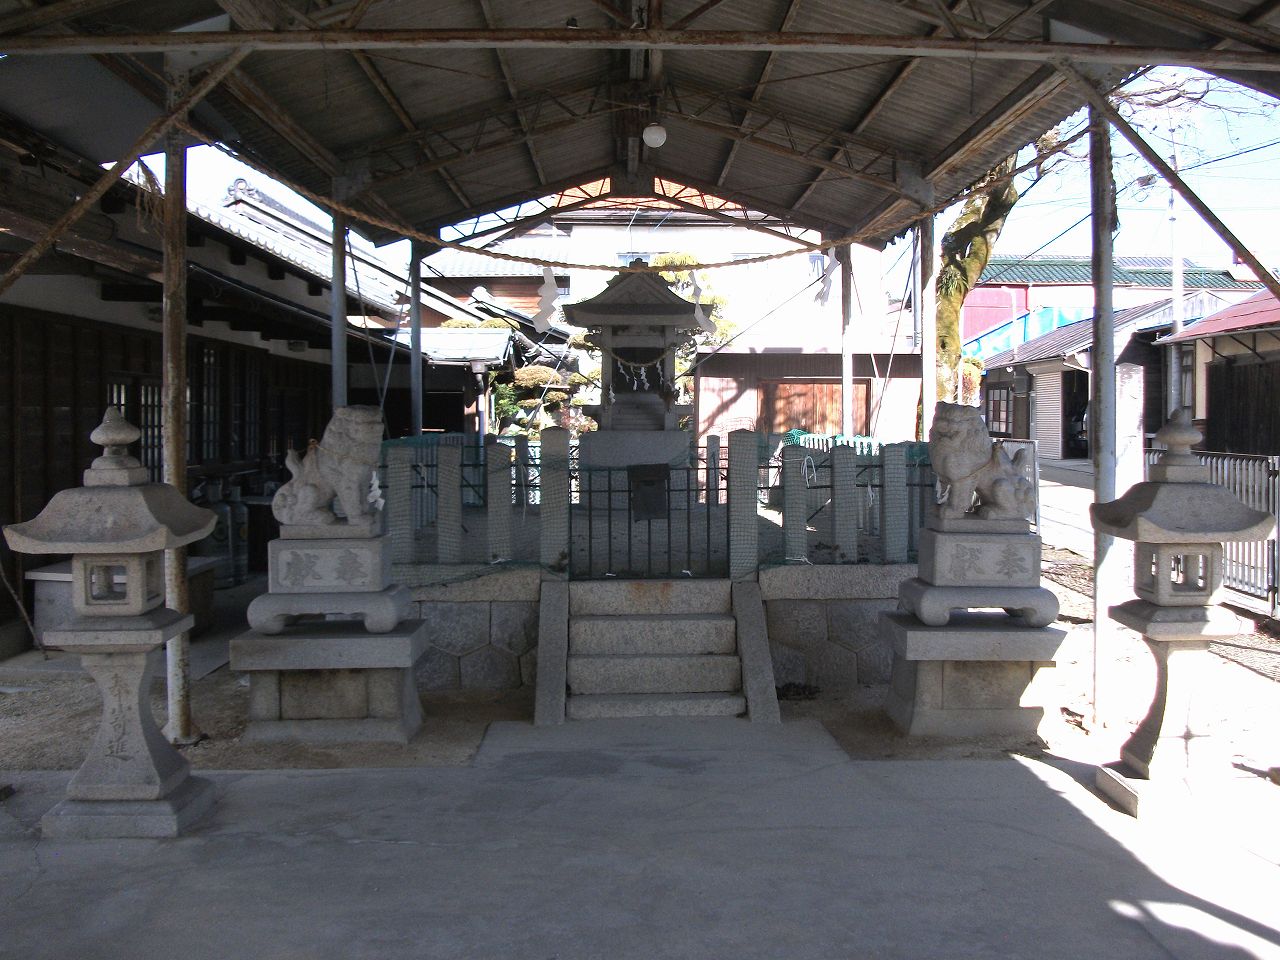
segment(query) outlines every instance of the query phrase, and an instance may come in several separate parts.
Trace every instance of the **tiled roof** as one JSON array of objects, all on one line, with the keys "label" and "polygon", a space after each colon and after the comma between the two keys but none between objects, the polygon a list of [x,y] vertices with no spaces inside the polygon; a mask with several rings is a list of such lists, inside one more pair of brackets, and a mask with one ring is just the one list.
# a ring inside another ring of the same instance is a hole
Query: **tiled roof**
[{"label": "tiled roof", "polygon": [[[1088,284],[1092,282],[1091,263],[1088,258],[1068,257],[992,257],[978,282],[985,284]],[[1115,260],[1114,285],[1159,288],[1169,288],[1171,281],[1171,262],[1169,258],[1143,257],[1122,257]],[[1227,270],[1204,268],[1184,259],[1184,284],[1186,288],[1257,290],[1259,282],[1236,280]]]}]

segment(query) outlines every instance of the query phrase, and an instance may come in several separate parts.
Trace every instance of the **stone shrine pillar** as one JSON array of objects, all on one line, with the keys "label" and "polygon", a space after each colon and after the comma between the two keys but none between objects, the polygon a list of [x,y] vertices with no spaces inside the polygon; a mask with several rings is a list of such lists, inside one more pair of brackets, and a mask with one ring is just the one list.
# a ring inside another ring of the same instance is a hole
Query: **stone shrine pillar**
[{"label": "stone shrine pillar", "polygon": [[34,520],[5,528],[5,538],[16,552],[72,555],[73,619],[43,634],[46,645],[78,655],[98,686],[104,704],[100,725],[85,760],[68,785],[67,796],[41,819],[46,838],[176,837],[213,806],[213,784],[189,775],[189,763],[162,735],[151,713],[152,652],[172,638],[192,629],[194,617],[164,607],[164,551],[181,548],[210,534],[216,522],[213,512],[192,506],[173,485],[148,482],[146,469],[126,451],[141,433],[111,406],[90,439],[106,449],[84,473],[84,486],[59,492]]},{"label": "stone shrine pillar", "polygon": [[893,642],[894,658],[886,710],[897,726],[909,734],[933,736],[1034,735],[1044,711],[1023,701],[1039,668],[1051,664],[1066,633],[1050,626],[1059,611],[1056,596],[1039,585],[1041,540],[1030,532],[1028,517],[1034,509],[1035,492],[1025,474],[1022,452],[1012,461],[991,440],[977,408],[938,402],[930,431],[929,452],[939,485],[939,507],[920,534],[919,575],[900,584],[899,611],[880,617]]},{"label": "stone shrine pillar", "polygon": [[276,493],[271,509],[281,525],[281,536],[269,544],[269,592],[254,599],[246,612],[252,630],[231,642],[231,669],[250,673],[249,738],[261,740],[314,741],[409,741],[423,722],[412,668],[426,649],[426,623],[411,616],[411,591],[391,582],[392,543],[385,526],[376,472],[383,429],[381,411],[372,407],[339,407],[320,440],[301,457],[291,451],[286,461],[294,477]]}]

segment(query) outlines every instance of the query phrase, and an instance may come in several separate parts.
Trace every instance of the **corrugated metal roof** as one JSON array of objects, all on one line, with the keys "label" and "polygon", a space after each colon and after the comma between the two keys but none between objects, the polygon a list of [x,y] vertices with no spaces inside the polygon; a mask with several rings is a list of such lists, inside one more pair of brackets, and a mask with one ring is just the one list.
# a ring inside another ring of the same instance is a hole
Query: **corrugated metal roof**
[{"label": "corrugated metal roof", "polygon": [[[1075,284],[1088,285],[1092,283],[1092,268],[1089,258],[1071,257],[993,257],[983,272],[979,282],[985,284]],[[1172,277],[1171,262],[1168,258],[1133,257],[1116,259],[1114,285],[1169,289]],[[1226,270],[1201,267],[1188,260],[1184,262],[1184,286],[1190,288],[1246,290],[1259,288],[1259,282],[1237,280]]]},{"label": "corrugated metal roof", "polygon": [[1226,334],[1280,328],[1280,305],[1272,293],[1263,289],[1253,296],[1239,303],[1230,306],[1185,328],[1180,335],[1165,338],[1162,342],[1184,342],[1196,339]]},{"label": "corrugated metal roof", "polygon": [[[615,23],[608,4],[568,0],[432,0],[383,0],[370,4],[227,3],[216,0],[131,0],[102,11],[95,5],[30,6],[28,0],[0,0],[0,17],[64,16],[35,33],[16,31],[0,71],[22,60],[15,41],[66,45],[68,34],[83,33],[126,49],[129,34],[159,34],[174,44],[194,34],[171,32],[232,11],[234,29],[301,36],[333,28],[358,10],[360,31],[507,31],[463,44],[383,47],[358,53],[332,45],[289,51],[263,41],[207,102],[225,123],[221,134],[288,180],[324,197],[351,187],[348,202],[385,222],[360,228],[377,241],[397,239],[402,228],[432,230],[612,171],[642,188],[656,172],[832,234],[858,233],[875,242],[896,236],[929,205],[894,182],[904,170],[919,170],[938,204],[956,195],[1007,156],[1077,109],[1083,100],[1048,63],[1052,50],[988,60],[998,41],[937,56],[920,45],[951,41],[987,38],[999,28],[1000,43],[1039,44],[1048,36],[1097,37],[1101,44],[1155,44],[1170,48],[1207,48],[1219,43],[1203,24],[1189,27],[1185,11],[1134,10],[1079,0],[1059,0],[1033,15],[1006,0],[954,9],[926,0],[740,0],[708,6],[696,0],[639,5],[662,12],[664,24]],[[575,47],[569,25],[632,41],[638,26],[670,31],[679,23],[680,41],[662,49],[608,49],[608,38]],[[98,130],[101,144],[117,118],[76,127],[78,111],[100,108],[68,96],[47,128]],[[818,32],[850,38],[891,37],[894,51],[880,54],[846,39],[846,52],[817,49],[804,35]],[[1212,18],[1246,18],[1250,0],[1183,0]],[[659,151],[638,147],[638,129],[654,115],[668,125],[670,138]],[[728,43],[751,32],[790,39],[773,52]],[[1280,92],[1274,73],[1232,73],[1267,91]],[[148,68],[119,60],[142,88],[156,83]],[[534,32],[555,30],[557,49],[536,46]],[[1106,68],[1115,79],[1138,65]],[[131,85],[104,75],[122,91]]]},{"label": "corrugated metal roof", "polygon": [[[1093,323],[1091,318],[1060,327],[1024,343],[1009,351],[1005,351],[987,358],[984,365],[990,368],[1061,358],[1090,349],[1093,343]],[[1170,303],[1169,298],[1115,312],[1113,319],[1115,329],[1149,329],[1142,321],[1167,309]]]},{"label": "corrugated metal roof", "polygon": [[[422,352],[433,362],[445,364],[465,364],[471,361],[480,361],[492,366],[504,363],[510,351],[513,334],[513,330],[490,329],[434,328],[421,330]],[[409,343],[410,333],[403,330],[397,333],[396,338],[401,343]]]}]

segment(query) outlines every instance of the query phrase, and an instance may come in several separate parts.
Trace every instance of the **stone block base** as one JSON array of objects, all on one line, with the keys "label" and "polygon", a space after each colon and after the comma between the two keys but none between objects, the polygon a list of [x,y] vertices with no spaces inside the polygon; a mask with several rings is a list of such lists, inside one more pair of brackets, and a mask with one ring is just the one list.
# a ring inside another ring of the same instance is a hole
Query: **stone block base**
[{"label": "stone block base", "polygon": [[1000,609],[1030,627],[1046,627],[1056,619],[1059,607],[1056,595],[1042,587],[990,586],[937,586],[918,577],[903,582],[899,589],[899,603],[901,608],[912,613],[924,623],[931,626],[945,626],[953,617],[952,611],[964,611],[978,609]]},{"label": "stone block base", "polygon": [[1113,763],[1098,767],[1095,777],[1095,785],[1099,792],[1119,809],[1133,817],[1154,816],[1162,817],[1185,814],[1191,804],[1191,795],[1186,781],[1174,778],[1155,780],[1144,779],[1124,763]]},{"label": "stone block base", "polygon": [[166,838],[177,837],[210,811],[216,794],[212,782],[198,777],[187,777],[169,796],[154,800],[85,800],[65,799],[53,807],[41,820],[42,836],[53,839]]},{"label": "stone block base", "polygon": [[339,616],[362,619],[366,631],[375,634],[387,634],[410,615],[412,602],[412,592],[406,587],[397,585],[376,592],[324,593],[297,594],[291,593],[268,593],[255,598],[248,607],[247,618],[254,630],[264,634],[280,634],[290,625],[307,616]]},{"label": "stone block base", "polygon": [[882,615],[881,622],[893,642],[894,658],[885,709],[895,724],[908,735],[950,737],[1034,735],[1044,713],[1041,705],[1027,704],[1028,690],[1039,669],[1052,663],[1066,631],[1049,628],[1034,629],[1020,626],[997,614],[961,614],[952,626],[934,627],[921,624],[911,616],[900,612]]},{"label": "stone block base", "polygon": [[386,635],[352,634],[349,624],[338,621],[320,623],[286,636],[264,636],[250,631],[231,642],[231,669],[250,673],[250,693],[248,739],[260,741],[333,742],[408,742],[421,727],[422,717],[414,676],[414,666],[428,648],[424,621],[404,621]]}]

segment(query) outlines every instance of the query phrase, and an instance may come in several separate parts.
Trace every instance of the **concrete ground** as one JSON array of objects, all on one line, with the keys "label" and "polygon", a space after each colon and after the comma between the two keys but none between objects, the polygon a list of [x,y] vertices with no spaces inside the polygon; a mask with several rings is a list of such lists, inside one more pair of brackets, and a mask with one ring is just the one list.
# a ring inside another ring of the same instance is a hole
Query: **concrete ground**
[{"label": "concrete ground", "polygon": [[1081,728],[1092,661],[1088,598],[1061,591],[1068,637],[1046,701],[1065,705],[1041,726],[1042,743],[908,740],[893,731],[879,710],[880,688],[860,688],[840,697],[783,704],[784,725],[766,728],[740,720],[603,721],[535,729],[518,693],[482,701],[426,700],[427,726],[411,746],[272,753],[239,742],[244,694],[208,638],[195,646],[205,676],[196,684],[196,714],[212,738],[186,751],[200,775],[215,781],[218,800],[212,816],[178,840],[58,841],[40,839],[38,818],[59,799],[97,721],[96,691],[74,667],[33,657],[0,671],[0,782],[17,788],[0,806],[0,958],[241,958],[469,958],[743,958],[920,960],[986,958],[1280,959],[1280,790],[1265,775],[1280,759],[1280,685],[1235,664],[1217,660],[1207,678],[1232,735],[1218,777],[1196,782],[1188,811],[1172,819],[1132,819],[1112,809],[1091,789],[1095,764],[1113,759],[1152,692],[1146,652],[1130,637],[1110,665],[1114,724]]},{"label": "concrete ground", "polygon": [[1131,819],[1110,809],[1083,785],[1093,769],[1062,758],[856,762],[812,719],[766,728],[735,719],[583,722],[550,729],[512,721],[493,725],[469,767],[213,774],[219,802],[211,819],[183,839],[164,841],[45,841],[31,831],[38,817],[61,793],[67,773],[15,773],[16,795],[0,807],[0,956],[30,958],[309,958],[560,958],[1060,958],[1095,957],[1166,960],[1280,957],[1280,843],[1276,842],[1277,789],[1254,777],[1235,801],[1233,816],[1256,817],[1271,830],[1241,833],[1206,814],[1161,825]]}]

